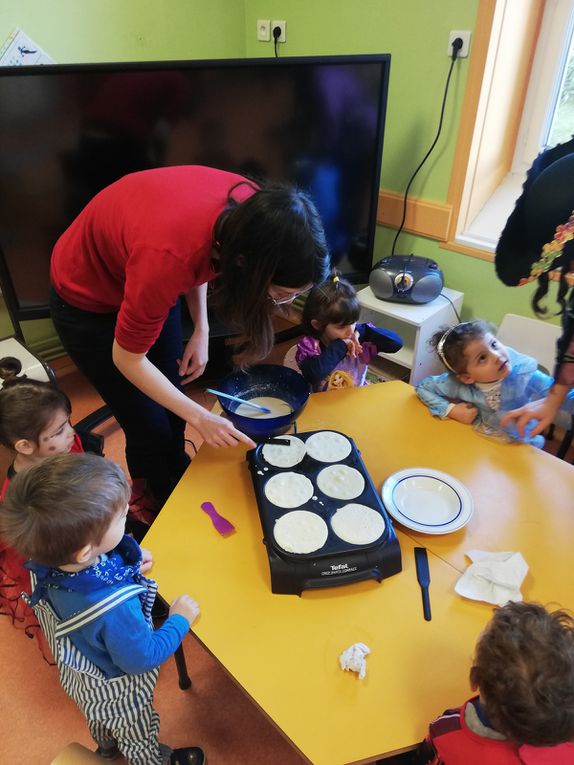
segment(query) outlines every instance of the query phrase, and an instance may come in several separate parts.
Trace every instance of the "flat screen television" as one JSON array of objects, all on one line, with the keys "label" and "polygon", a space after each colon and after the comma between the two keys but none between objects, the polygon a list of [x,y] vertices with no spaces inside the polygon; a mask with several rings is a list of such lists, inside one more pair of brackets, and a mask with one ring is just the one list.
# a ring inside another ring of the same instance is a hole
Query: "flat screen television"
[{"label": "flat screen television", "polygon": [[256,179],[266,178],[292,181],[311,193],[323,218],[333,263],[352,283],[367,282],[372,260],[390,65],[390,55],[372,55],[298,58],[38,66],[0,68],[0,282],[13,319],[19,321],[47,316],[49,258],[56,239],[95,193],[124,174],[148,168],[180,164],[202,164],[242,173]]}]

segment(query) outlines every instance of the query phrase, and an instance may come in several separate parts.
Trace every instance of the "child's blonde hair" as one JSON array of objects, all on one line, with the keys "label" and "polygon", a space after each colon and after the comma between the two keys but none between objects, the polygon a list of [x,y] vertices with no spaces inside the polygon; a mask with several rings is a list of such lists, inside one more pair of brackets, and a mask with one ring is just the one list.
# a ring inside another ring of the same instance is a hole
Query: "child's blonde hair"
[{"label": "child's blonde hair", "polygon": [[24,557],[48,566],[55,567],[74,562],[73,555],[88,544],[99,544],[115,515],[127,506],[130,493],[128,482],[123,470],[115,463],[94,454],[69,454],[50,457],[18,474],[10,481],[0,513],[0,536]]}]

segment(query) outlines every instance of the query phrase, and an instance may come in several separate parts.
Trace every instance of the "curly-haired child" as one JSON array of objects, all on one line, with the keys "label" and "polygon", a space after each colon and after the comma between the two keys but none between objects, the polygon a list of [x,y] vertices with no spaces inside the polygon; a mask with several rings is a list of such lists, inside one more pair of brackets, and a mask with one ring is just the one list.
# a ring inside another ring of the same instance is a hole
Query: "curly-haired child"
[{"label": "curly-haired child", "polygon": [[417,765],[565,765],[574,762],[574,617],[561,610],[550,612],[537,603],[510,602],[497,610],[478,641],[470,674],[471,687],[479,693],[460,707],[447,710],[430,724],[428,737],[411,761]]}]

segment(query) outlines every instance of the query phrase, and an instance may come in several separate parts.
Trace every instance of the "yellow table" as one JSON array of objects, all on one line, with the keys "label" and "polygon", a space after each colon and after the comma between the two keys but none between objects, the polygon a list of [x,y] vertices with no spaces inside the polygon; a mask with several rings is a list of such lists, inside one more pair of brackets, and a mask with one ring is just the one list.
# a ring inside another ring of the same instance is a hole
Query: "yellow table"
[{"label": "yellow table", "polygon": [[[360,441],[367,466],[378,490],[389,475],[398,470],[419,465],[448,472],[466,485],[474,499],[474,514],[467,526],[455,534],[431,536],[404,529],[405,533],[462,572],[470,563],[463,553],[472,549],[521,552],[531,568],[522,588],[524,598],[545,603],[555,602],[574,610],[574,579],[566,573],[574,542],[574,466],[528,445],[503,443],[476,434],[471,427],[450,420],[442,421],[432,417],[416,396],[411,387],[401,383],[386,383],[375,387],[383,390],[374,394],[368,389],[367,395],[380,400],[379,443],[368,437]],[[361,416],[357,428],[369,429],[369,419]]]},{"label": "yellow table", "polygon": [[[380,583],[373,581],[303,593],[302,597],[271,594],[268,563],[250,477],[242,448],[217,450],[203,446],[144,541],[156,557],[152,572],[167,600],[186,591],[199,601],[203,613],[192,631],[312,765],[339,765],[362,762],[412,746],[423,738],[429,720],[446,708],[462,701],[470,694],[467,680],[474,643],[491,613],[491,607],[455,596],[452,588],[465,564],[462,553],[471,545],[500,550],[499,541],[505,540],[504,549],[521,549],[532,566],[534,586],[542,575],[543,550],[534,562],[524,545],[529,537],[518,522],[523,518],[539,533],[543,524],[536,522],[539,481],[549,483],[548,496],[561,497],[563,508],[574,489],[574,469],[528,447],[498,446],[459,425],[434,421],[407,384],[387,383],[359,389],[314,395],[298,421],[299,431],[334,428],[354,437],[377,489],[392,471],[419,464],[444,470],[466,482],[478,502],[471,526],[446,538],[422,536],[420,541],[445,560],[430,553],[432,622],[423,621],[421,598],[414,568],[413,540],[398,529],[403,558],[403,572]],[[364,642],[371,648],[365,681],[338,668],[338,655],[354,642]],[[235,524],[237,533],[222,539],[199,506],[206,499]],[[539,597],[546,599],[569,593],[568,586],[553,596],[554,575],[549,574]],[[553,555],[546,537],[539,542],[546,550],[545,571],[553,566]],[[502,519],[500,536],[491,521]],[[564,537],[571,529],[564,519]],[[519,544],[511,538],[515,526]]]}]

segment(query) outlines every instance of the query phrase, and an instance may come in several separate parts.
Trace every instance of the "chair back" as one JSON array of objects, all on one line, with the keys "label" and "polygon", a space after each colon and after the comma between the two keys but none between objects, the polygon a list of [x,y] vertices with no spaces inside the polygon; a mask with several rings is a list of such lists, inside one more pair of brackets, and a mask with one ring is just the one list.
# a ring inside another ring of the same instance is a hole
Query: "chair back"
[{"label": "chair back", "polygon": [[295,359],[297,348],[296,344],[289,348],[284,357],[283,365],[292,369],[300,373],[301,371]]},{"label": "chair back", "polygon": [[552,376],[556,357],[556,344],[562,332],[561,327],[543,321],[514,314],[506,314],[501,323],[497,335],[501,342],[520,352],[535,358],[538,362],[540,368],[548,374]]},{"label": "chair back", "polygon": [[[502,343],[537,360],[541,370],[552,376],[556,358],[556,344],[562,332],[561,327],[543,321],[514,314],[506,314],[501,323],[497,335]],[[572,427],[574,421],[572,416],[563,411],[559,411],[553,423],[568,432]]]}]

